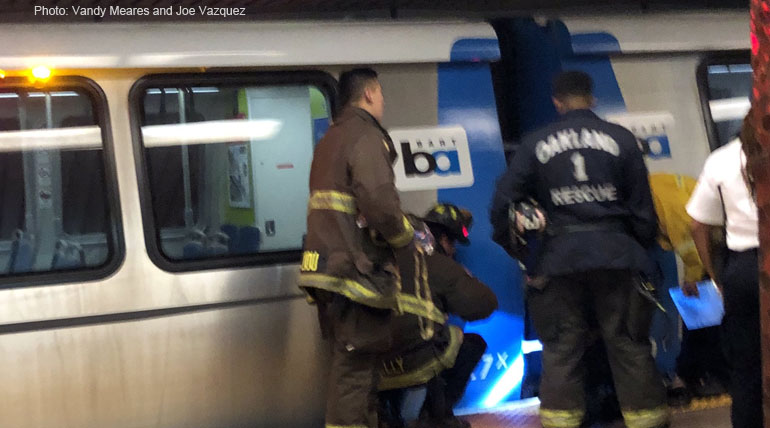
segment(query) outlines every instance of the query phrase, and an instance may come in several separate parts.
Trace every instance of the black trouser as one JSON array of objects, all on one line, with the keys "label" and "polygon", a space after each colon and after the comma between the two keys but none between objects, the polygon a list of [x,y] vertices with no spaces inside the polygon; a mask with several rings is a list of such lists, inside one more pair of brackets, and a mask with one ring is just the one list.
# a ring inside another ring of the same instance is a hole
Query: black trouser
[{"label": "black trouser", "polygon": [[357,428],[364,426],[370,428],[378,428],[377,412],[378,408],[377,392],[382,356],[390,347],[389,325],[390,311],[374,309],[351,302],[336,295],[333,302],[327,307],[326,322],[330,328],[332,353],[327,392],[326,415],[326,426],[338,428],[348,427]]},{"label": "black trouser", "polygon": [[728,364],[723,352],[714,352],[714,349],[723,349],[722,328],[717,326],[693,330],[684,329],[680,355],[677,360],[677,374],[689,385],[695,384],[701,379],[710,375],[727,386],[729,376]]},{"label": "black trouser", "polygon": [[729,252],[722,277],[724,286],[725,314],[722,324],[725,349],[730,365],[730,383],[729,390],[732,397],[731,419],[734,428],[759,428],[763,427],[762,396],[761,346],[759,307],[758,262],[757,249],[741,252]]},{"label": "black trouser", "polygon": [[587,403],[584,421],[586,425],[591,426],[597,422],[612,422],[622,417],[615,390],[612,373],[604,342],[598,337],[592,337],[587,345],[583,360],[586,367],[586,390]]},{"label": "black trouser", "polygon": [[487,347],[485,340],[478,334],[466,333],[463,337],[463,342],[459,350],[453,367],[443,371],[428,383],[426,396],[421,416],[425,416],[434,419],[440,419],[453,416],[452,410],[462,397],[475,367],[481,359]]},{"label": "black trouser", "polygon": [[528,288],[528,302],[534,324],[543,344],[543,371],[540,388],[541,422],[544,427],[578,427],[584,415],[586,405],[584,384],[586,371],[583,359],[590,333],[589,320],[594,316],[606,346],[615,385],[627,427],[649,427],[665,425],[668,417],[665,389],[652,357],[649,330],[653,305],[637,291],[637,276],[630,271],[612,270],[598,270],[550,278],[543,289]]}]

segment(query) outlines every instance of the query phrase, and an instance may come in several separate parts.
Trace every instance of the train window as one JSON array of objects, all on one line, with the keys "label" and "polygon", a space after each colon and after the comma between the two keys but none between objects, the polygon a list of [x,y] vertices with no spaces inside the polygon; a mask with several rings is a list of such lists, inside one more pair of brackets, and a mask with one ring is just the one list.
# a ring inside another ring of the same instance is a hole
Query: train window
[{"label": "train window", "polygon": [[[106,276],[118,263],[119,232],[112,201],[117,201],[106,163],[105,144],[107,131],[103,128],[106,103],[102,95],[89,80],[75,78],[61,78],[42,88],[29,86],[20,80],[7,81],[0,88],[0,284],[18,284],[17,275],[35,276],[22,284],[60,282],[69,280],[62,272],[91,272],[86,277]],[[84,279],[79,273],[71,280]]]},{"label": "train window", "polygon": [[699,68],[698,78],[709,135],[712,148],[717,148],[727,143],[739,133],[743,119],[750,106],[750,96],[752,84],[752,71],[748,58],[738,57],[708,59]]},{"label": "train window", "polygon": [[[137,83],[132,91],[132,105],[142,152],[145,189],[143,206],[147,227],[149,252],[158,266],[172,271],[201,269],[236,265],[296,260],[304,238],[309,172],[314,145],[329,126],[331,114],[328,75],[309,73],[310,78],[299,75],[214,76],[148,77]],[[274,76],[284,76],[278,82]]]}]

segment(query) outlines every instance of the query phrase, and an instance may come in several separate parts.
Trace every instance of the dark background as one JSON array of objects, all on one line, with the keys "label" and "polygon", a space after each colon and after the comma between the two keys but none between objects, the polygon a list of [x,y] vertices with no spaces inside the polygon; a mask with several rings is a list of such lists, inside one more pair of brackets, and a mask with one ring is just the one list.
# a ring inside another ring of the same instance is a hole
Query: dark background
[{"label": "dark background", "polygon": [[[717,11],[728,9],[748,9],[749,0],[606,0],[602,1],[582,0],[565,1],[553,0],[365,0],[361,1],[345,0],[127,0],[121,1],[85,0],[0,0],[0,23],[29,22],[66,22],[97,21],[102,22],[176,20],[198,20],[202,21],[221,20],[327,19],[464,18],[478,19],[541,13],[583,14],[588,13],[615,13],[638,14],[681,10],[704,9]],[[244,7],[247,16],[235,18],[177,17],[127,17],[107,16],[103,19],[90,17],[86,18],[73,16],[63,17],[34,16],[34,5],[51,7],[92,6],[156,7],[173,6],[196,7],[201,6],[224,7]]]}]

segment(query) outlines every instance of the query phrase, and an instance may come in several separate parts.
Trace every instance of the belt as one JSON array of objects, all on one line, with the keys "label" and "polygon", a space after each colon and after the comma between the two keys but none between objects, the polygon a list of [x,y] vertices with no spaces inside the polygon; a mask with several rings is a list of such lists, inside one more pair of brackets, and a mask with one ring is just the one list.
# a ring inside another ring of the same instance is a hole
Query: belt
[{"label": "belt", "polygon": [[612,232],[627,233],[627,229],[625,225],[622,221],[601,221],[603,222],[582,223],[558,226],[548,226],[545,231],[548,236],[558,236],[572,233],[585,232]]}]

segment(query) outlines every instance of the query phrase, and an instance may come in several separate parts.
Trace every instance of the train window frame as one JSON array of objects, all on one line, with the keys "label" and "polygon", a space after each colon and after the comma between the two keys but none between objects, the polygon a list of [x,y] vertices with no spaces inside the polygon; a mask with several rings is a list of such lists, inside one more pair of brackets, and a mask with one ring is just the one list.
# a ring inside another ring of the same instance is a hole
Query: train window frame
[{"label": "train window frame", "polygon": [[712,116],[710,105],[710,88],[708,82],[708,67],[716,65],[751,64],[751,54],[750,50],[734,50],[729,51],[707,54],[699,63],[696,70],[696,83],[698,91],[704,123],[709,144],[710,150],[713,151],[720,147],[720,141],[716,126]]},{"label": "train window frame", "polygon": [[129,110],[132,139],[146,249],[152,262],[162,270],[173,273],[179,273],[232,268],[241,268],[298,263],[301,258],[302,249],[232,255],[199,259],[183,260],[169,258],[161,249],[160,231],[156,224],[152,203],[147,160],[145,156],[141,128],[141,119],[144,115],[144,105],[143,100],[146,90],[153,88],[188,86],[201,86],[205,87],[234,85],[251,86],[292,85],[312,85],[321,91],[328,101],[330,109],[330,118],[335,116],[337,111],[337,80],[325,70],[297,70],[248,72],[224,72],[158,73],[145,75],[136,81],[129,92]]},{"label": "train window frame", "polygon": [[108,100],[102,88],[93,80],[84,76],[70,75],[53,76],[44,82],[31,81],[27,78],[11,76],[0,80],[0,89],[13,89],[47,91],[80,91],[89,98],[97,124],[100,128],[102,141],[102,159],[104,171],[105,207],[109,210],[107,220],[109,228],[105,233],[107,241],[107,258],[101,265],[71,269],[62,269],[4,274],[0,276],[0,290],[25,288],[35,286],[63,285],[78,282],[88,282],[97,281],[108,277],[116,272],[124,262],[126,254],[114,144],[112,133]]}]

